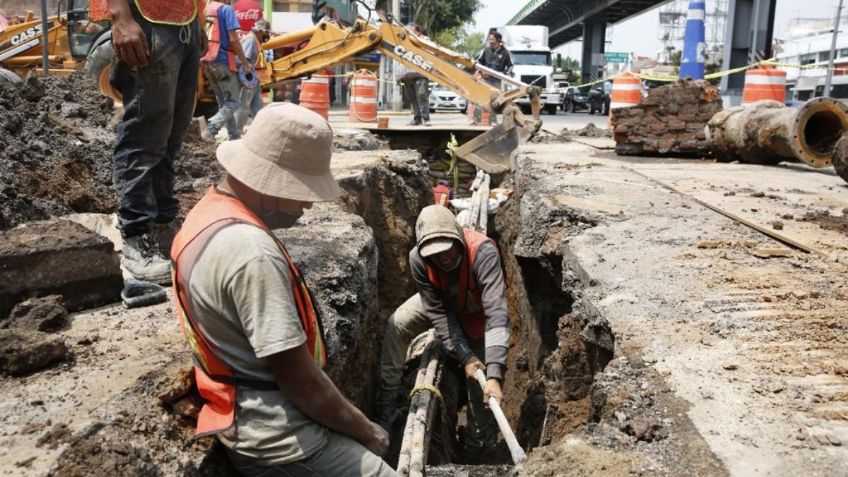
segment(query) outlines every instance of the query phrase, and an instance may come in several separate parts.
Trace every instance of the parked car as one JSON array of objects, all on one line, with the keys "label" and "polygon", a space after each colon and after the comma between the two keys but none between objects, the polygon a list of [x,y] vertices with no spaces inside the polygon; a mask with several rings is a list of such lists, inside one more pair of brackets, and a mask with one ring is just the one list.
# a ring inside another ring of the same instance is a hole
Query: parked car
[{"label": "parked car", "polygon": [[604,115],[608,115],[610,106],[610,96],[612,85],[608,82],[596,86],[591,89],[588,94],[589,110],[589,114],[595,114],[596,111]]},{"label": "parked car", "polygon": [[434,112],[438,110],[443,110],[458,111],[464,114],[467,110],[467,101],[459,95],[437,84],[433,84],[429,98],[429,104],[430,112]]},{"label": "parked car", "polygon": [[580,89],[576,87],[569,87],[563,97],[563,101],[560,108],[564,111],[575,112],[589,109],[589,95],[588,91]]}]

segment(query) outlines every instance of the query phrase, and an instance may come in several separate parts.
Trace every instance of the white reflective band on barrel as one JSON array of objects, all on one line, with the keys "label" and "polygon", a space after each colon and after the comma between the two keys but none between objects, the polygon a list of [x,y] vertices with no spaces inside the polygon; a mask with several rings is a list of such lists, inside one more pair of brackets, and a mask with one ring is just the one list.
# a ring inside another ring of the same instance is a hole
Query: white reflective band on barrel
[{"label": "white reflective band on barrel", "polygon": [[771,85],[784,85],[786,81],[786,78],[782,76],[775,77],[773,76],[766,76],[760,75],[752,74],[746,76],[746,81],[748,84]]},{"label": "white reflective band on barrel", "polygon": [[705,20],[705,11],[700,9],[689,9],[687,15],[687,21],[692,20],[701,20],[701,21]]},{"label": "white reflective band on barrel", "polygon": [[325,78],[318,78],[314,77],[312,78],[304,81],[312,83],[323,83],[328,84],[329,82],[329,78],[323,77]]},{"label": "white reflective band on barrel", "polygon": [[354,87],[355,86],[362,87],[377,87],[377,81],[375,80],[365,79],[361,79],[355,78],[353,82]]},{"label": "white reflective band on barrel", "polygon": [[615,84],[614,82],[612,90],[617,91],[641,91],[641,84]]},{"label": "white reflective band on barrel", "polygon": [[639,103],[628,103],[614,102],[609,105],[610,109],[613,109],[631,107],[635,106]]},{"label": "white reflective band on barrel", "polygon": [[351,102],[361,104],[377,104],[377,99],[372,97],[355,96],[351,96]]},{"label": "white reflective band on barrel", "polygon": [[499,327],[485,331],[485,347],[496,346],[509,347],[509,333],[507,327]]}]

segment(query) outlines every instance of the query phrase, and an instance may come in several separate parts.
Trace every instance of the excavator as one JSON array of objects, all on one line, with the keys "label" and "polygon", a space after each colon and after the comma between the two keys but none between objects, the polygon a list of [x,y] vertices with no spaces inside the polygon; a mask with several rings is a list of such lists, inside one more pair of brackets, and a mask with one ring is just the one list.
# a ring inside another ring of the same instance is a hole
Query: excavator
[{"label": "excavator", "polygon": [[[455,151],[456,155],[489,173],[501,173],[511,169],[513,151],[540,129],[540,90],[479,64],[467,57],[440,46],[406,29],[390,15],[374,11],[358,0],[314,0],[313,7],[314,26],[272,38],[262,45],[262,49],[289,52],[265,64],[265,69],[257,73],[264,91],[284,81],[304,77],[347,61],[368,51],[378,51],[487,110],[503,114],[499,125],[465,143]],[[110,87],[108,79],[113,52],[108,20],[93,21],[89,17],[89,0],[61,0],[56,16],[48,18],[48,57],[52,74],[65,74],[80,69],[97,82],[102,93],[117,99],[119,95]],[[22,23],[10,26],[0,34],[0,80],[12,81],[41,65],[42,23],[29,14]],[[474,77],[477,72],[499,79],[511,87],[506,93]],[[531,117],[526,117],[512,101],[526,95],[531,99]],[[213,101],[200,74],[197,103]],[[369,13],[367,18],[360,17],[358,4]],[[66,1],[68,10],[62,16],[62,8]],[[380,21],[371,21],[375,12]]]},{"label": "excavator", "polygon": [[[492,174],[502,173],[511,169],[513,153],[520,143],[527,140],[538,132],[542,124],[539,118],[541,107],[539,88],[525,84],[501,73],[488,68],[465,56],[440,46],[400,25],[391,15],[378,11],[379,22],[372,22],[370,18],[374,12],[362,2],[346,0],[314,0],[312,16],[315,26],[273,38],[262,45],[262,50],[274,50],[299,45],[298,49],[267,64],[262,85],[263,89],[285,80],[309,75],[344,62],[363,53],[375,51],[404,65],[487,110],[503,114],[500,124],[460,146],[455,152],[457,156]],[[505,92],[475,78],[476,72],[499,79],[512,87]],[[532,117],[526,117],[513,101],[526,95],[530,98]],[[368,11],[368,18],[360,17],[357,5]]]}]

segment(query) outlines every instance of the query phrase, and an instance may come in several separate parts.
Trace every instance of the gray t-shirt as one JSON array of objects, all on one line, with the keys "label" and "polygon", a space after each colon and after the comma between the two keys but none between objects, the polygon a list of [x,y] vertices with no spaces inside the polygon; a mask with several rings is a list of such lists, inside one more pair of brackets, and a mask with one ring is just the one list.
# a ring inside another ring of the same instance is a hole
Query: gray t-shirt
[{"label": "gray t-shirt", "polygon": [[[252,225],[237,224],[223,228],[212,237],[196,263],[189,280],[189,296],[200,330],[208,339],[216,355],[226,363],[238,377],[269,381],[275,380],[265,357],[302,345],[306,340],[293,297],[287,265],[274,240],[262,230]],[[272,465],[297,461],[312,454],[326,444],[328,430],[308,417],[276,390],[259,390],[239,387],[237,393],[236,425],[234,429],[218,435],[221,442],[232,450]]]}]

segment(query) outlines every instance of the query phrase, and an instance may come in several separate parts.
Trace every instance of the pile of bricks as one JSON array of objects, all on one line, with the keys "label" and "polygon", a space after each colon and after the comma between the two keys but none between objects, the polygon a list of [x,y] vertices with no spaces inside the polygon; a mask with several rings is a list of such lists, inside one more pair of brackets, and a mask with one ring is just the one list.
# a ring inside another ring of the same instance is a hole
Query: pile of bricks
[{"label": "pile of bricks", "polygon": [[638,106],[627,108],[619,108],[611,110],[611,122],[616,143],[616,153],[620,155],[673,156],[704,157],[708,152],[705,130],[706,123],[723,108],[718,89],[705,81],[695,81],[686,79],[673,84],[651,89],[648,96],[643,98]]}]

